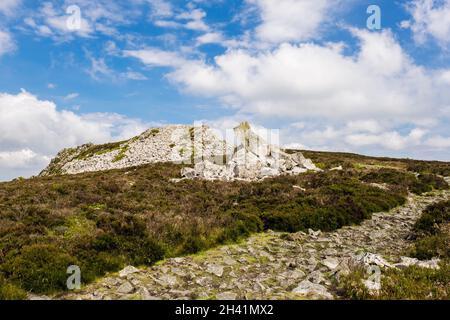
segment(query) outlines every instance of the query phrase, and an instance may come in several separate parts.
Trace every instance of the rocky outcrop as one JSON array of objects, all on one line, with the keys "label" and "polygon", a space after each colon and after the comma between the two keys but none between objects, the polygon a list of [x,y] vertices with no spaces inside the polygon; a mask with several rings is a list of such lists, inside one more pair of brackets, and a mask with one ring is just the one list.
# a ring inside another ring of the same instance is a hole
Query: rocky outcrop
[{"label": "rocky outcrop", "polygon": [[183,178],[193,178],[229,180],[241,179],[246,180],[256,180],[286,174],[297,174],[312,170],[316,171],[320,170],[300,153],[288,154],[278,147],[268,143],[252,131],[249,124],[245,122],[234,129],[235,135],[240,143],[236,146],[221,139],[208,126],[190,126],[176,125],[150,129],[140,135],[129,140],[101,145],[88,144],[75,148],[62,150],[52,161],[48,167],[41,172],[41,176],[60,174],[71,174],[124,168],[159,162],[171,162],[191,165],[195,167],[184,168],[181,173]]},{"label": "rocky outcrop", "polygon": [[125,141],[100,145],[87,144],[73,149],[65,149],[59,153],[46,169],[41,172],[40,176],[45,176],[57,174],[75,174],[79,173],[123,168],[161,162],[169,162],[191,164],[196,161],[207,160],[214,161],[218,158],[222,158],[224,154],[231,154],[233,150],[229,150],[225,142],[217,137],[210,128],[203,126],[196,127],[180,125],[175,125],[150,129],[140,135],[129,140]]},{"label": "rocky outcrop", "polygon": [[[169,259],[152,267],[137,270],[128,267],[117,274],[113,274],[77,292],[55,297],[61,299],[198,299],[328,299],[339,298],[333,288],[337,280],[357,266],[377,266],[381,268],[403,268],[410,265],[428,268],[436,268],[438,260],[422,261],[401,256],[410,243],[407,239],[415,222],[429,204],[450,199],[450,191],[446,190],[432,195],[410,197],[406,205],[389,211],[374,214],[372,218],[357,226],[348,226],[333,232],[321,232],[312,230],[290,234],[268,232],[256,235],[237,245],[230,245],[208,251],[200,255]],[[373,290],[377,289],[372,283],[366,283]]]},{"label": "rocky outcrop", "polygon": [[238,127],[234,128],[234,132],[238,145],[233,148],[234,151],[230,157],[226,157],[226,163],[215,163],[207,159],[195,163],[194,168],[184,168],[181,175],[186,178],[198,178],[210,180],[246,180],[250,181],[283,175],[290,175],[303,173],[309,170],[316,171],[322,171],[315,166],[311,160],[307,159],[299,152],[293,154],[289,154],[285,152],[277,146],[269,143],[252,131],[251,127],[247,122],[243,122]]}]

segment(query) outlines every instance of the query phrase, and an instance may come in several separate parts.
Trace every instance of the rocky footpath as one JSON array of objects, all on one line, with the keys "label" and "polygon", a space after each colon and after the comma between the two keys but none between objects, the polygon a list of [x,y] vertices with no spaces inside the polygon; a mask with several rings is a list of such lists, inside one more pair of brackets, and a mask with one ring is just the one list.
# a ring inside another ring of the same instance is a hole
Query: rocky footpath
[{"label": "rocky footpath", "polygon": [[422,196],[411,196],[405,205],[388,212],[374,214],[372,218],[357,226],[348,226],[334,232],[326,233],[311,230],[307,233],[300,232],[291,234],[270,232],[255,235],[239,244],[225,246],[192,256],[169,259],[149,268],[127,267],[117,274],[112,274],[78,291],[55,297],[57,299],[86,299],[90,300],[113,299],[287,299],[335,299],[334,283],[355,265],[374,265],[400,268],[414,264],[424,267],[437,268],[437,260],[422,261],[400,256],[410,244],[408,239],[413,225],[425,207],[432,203],[450,198],[450,191],[446,190]]}]

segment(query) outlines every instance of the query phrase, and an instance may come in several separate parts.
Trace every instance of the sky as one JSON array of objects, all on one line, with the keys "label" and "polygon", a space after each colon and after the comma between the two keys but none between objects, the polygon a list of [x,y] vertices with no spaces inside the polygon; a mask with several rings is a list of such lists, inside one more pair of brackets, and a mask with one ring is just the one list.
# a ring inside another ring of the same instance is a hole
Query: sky
[{"label": "sky", "polygon": [[0,0],[0,181],[38,174],[61,149],[90,142],[100,143],[127,139],[151,127],[173,124],[189,124],[200,121],[221,129],[231,128],[245,119],[258,127],[280,130],[280,142],[287,147],[317,150],[354,152],[369,155],[450,161],[450,0],[373,1],[357,0],[134,0],[56,0],[52,1]]}]

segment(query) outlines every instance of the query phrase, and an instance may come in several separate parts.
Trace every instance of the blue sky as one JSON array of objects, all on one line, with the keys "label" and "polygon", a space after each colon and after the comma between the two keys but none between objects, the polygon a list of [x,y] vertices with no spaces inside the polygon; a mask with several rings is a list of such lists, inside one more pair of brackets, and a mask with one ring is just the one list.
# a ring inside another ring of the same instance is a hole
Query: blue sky
[{"label": "blue sky", "polygon": [[[1,0],[0,8],[0,179],[37,174],[60,149],[92,141],[97,143],[127,138],[153,126],[175,123],[191,123],[200,120],[219,128],[230,127],[242,120],[248,120],[258,126],[280,129],[282,143],[287,146],[323,150],[349,151],[373,155],[450,160],[450,0],[376,1],[354,0],[195,0],[57,1]],[[381,30],[370,30],[367,26],[367,7],[376,4],[381,9]]]}]

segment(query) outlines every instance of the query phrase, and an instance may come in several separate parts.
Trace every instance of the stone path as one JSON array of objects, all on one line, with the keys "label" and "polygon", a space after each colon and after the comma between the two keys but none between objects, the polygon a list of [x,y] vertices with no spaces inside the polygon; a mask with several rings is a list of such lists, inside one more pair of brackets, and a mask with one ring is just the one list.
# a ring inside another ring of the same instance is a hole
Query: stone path
[{"label": "stone path", "polygon": [[61,299],[276,299],[335,298],[332,293],[333,279],[339,279],[340,274],[347,271],[358,253],[368,252],[379,256],[369,255],[365,259],[394,263],[399,261],[401,253],[409,246],[407,238],[414,223],[427,205],[441,200],[450,199],[450,191],[446,190],[426,196],[411,196],[405,205],[388,212],[374,214],[372,219],[368,220],[357,226],[349,226],[330,233],[315,232],[290,234],[269,232],[252,236],[240,244],[224,246],[198,255],[169,259],[149,268],[137,269],[133,267],[127,267],[118,274],[114,274],[84,288],[78,292],[55,297]]}]

